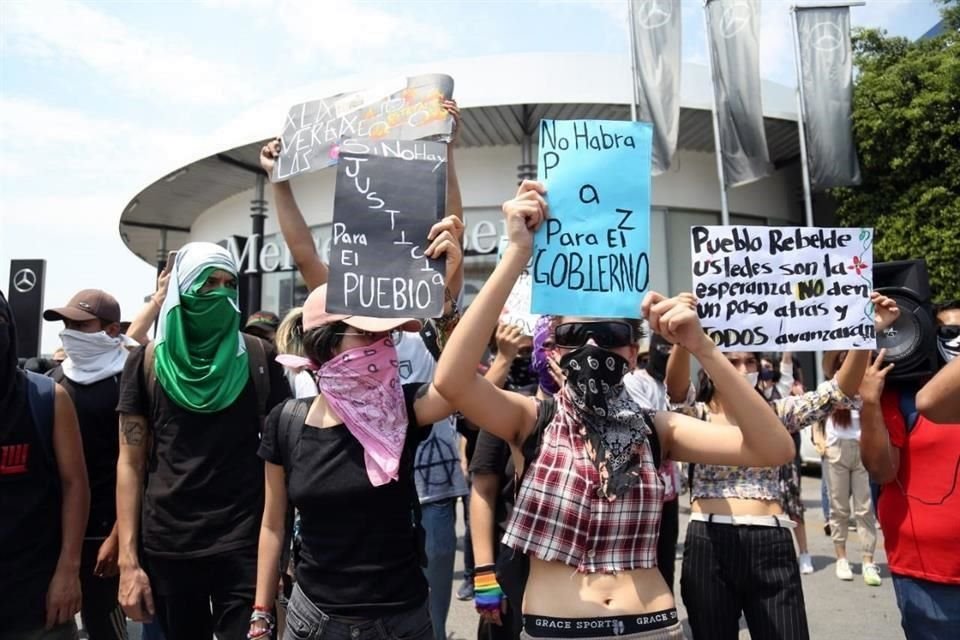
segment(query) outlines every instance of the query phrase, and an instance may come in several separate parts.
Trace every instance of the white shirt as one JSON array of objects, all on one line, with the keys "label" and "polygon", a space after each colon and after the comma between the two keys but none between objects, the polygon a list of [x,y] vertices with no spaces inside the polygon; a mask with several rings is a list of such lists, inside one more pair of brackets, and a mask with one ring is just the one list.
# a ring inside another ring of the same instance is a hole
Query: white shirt
[{"label": "white shirt", "polygon": [[838,440],[859,440],[861,431],[859,410],[851,409],[851,421],[849,425],[844,427],[835,424],[832,415],[828,417],[825,424],[826,443],[828,446],[836,444]]}]

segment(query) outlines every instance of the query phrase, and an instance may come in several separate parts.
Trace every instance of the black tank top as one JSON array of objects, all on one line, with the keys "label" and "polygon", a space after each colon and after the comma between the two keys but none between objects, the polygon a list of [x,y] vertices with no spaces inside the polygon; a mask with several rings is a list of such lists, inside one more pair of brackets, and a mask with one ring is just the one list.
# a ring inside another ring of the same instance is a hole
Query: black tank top
[{"label": "black tank top", "polygon": [[28,408],[22,412],[14,425],[4,425],[0,442],[0,515],[0,571],[0,617],[5,631],[42,628],[45,621],[45,596],[60,553],[61,530],[59,474],[54,462],[48,458],[47,450],[52,452],[52,443],[42,443],[31,413]]}]

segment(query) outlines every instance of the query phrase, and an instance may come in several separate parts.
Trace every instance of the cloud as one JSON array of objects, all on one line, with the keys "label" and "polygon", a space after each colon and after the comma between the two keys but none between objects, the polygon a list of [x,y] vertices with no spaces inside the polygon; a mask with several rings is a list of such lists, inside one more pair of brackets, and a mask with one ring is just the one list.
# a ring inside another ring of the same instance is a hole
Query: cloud
[{"label": "cloud", "polygon": [[176,45],[175,39],[158,37],[155,33],[134,30],[118,19],[72,0],[53,0],[49,2],[3,3],[4,54],[56,62],[81,63],[128,93],[148,97],[159,97],[169,104],[227,104],[250,89],[248,80],[239,69],[224,63],[201,58]]},{"label": "cloud", "polygon": [[[425,22],[411,17],[408,7],[396,12],[386,10],[371,3],[357,0],[320,1],[316,0],[205,0],[206,5],[214,8],[244,11],[249,16],[262,16],[269,11],[271,27],[279,26],[281,31],[272,35],[272,44],[286,50],[287,59],[301,65],[309,64],[318,68],[319,75],[328,75],[377,63],[394,63],[399,49],[403,49],[403,58],[409,60],[412,52],[420,51],[425,58],[448,52],[453,48],[454,38],[441,21]],[[435,14],[449,24],[452,11],[457,9],[444,5],[435,5],[443,8]],[[390,7],[404,7],[398,3]]]}]

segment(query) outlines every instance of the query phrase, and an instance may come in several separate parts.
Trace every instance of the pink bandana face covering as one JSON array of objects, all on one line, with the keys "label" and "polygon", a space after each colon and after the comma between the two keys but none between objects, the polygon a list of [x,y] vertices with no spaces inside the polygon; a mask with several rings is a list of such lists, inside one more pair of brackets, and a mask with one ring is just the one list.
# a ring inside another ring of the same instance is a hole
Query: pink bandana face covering
[{"label": "pink bandana face covering", "polygon": [[345,426],[363,447],[366,470],[372,486],[381,486],[398,478],[400,462],[406,436],[408,421],[404,396],[400,382],[397,355],[393,341],[388,337],[367,346],[355,348],[342,352],[320,367],[315,374],[319,391],[333,409],[344,421]]}]

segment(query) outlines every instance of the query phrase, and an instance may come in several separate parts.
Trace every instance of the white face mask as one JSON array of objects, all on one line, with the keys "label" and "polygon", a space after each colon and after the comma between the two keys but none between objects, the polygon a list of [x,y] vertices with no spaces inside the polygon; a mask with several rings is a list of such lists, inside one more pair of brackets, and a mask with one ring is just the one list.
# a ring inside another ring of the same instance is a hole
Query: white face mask
[{"label": "white face mask", "polygon": [[748,373],[742,374],[745,379],[747,380],[751,387],[756,387],[758,380],[758,372]]},{"label": "white face mask", "polygon": [[960,336],[947,340],[938,337],[938,349],[941,356],[945,362],[949,363],[960,354]]},{"label": "white face mask", "polygon": [[88,333],[66,329],[61,332],[60,336],[67,358],[62,364],[65,376],[75,382],[82,384],[90,384],[121,373],[128,353],[125,345],[134,342],[124,336],[112,337],[105,332]]}]

